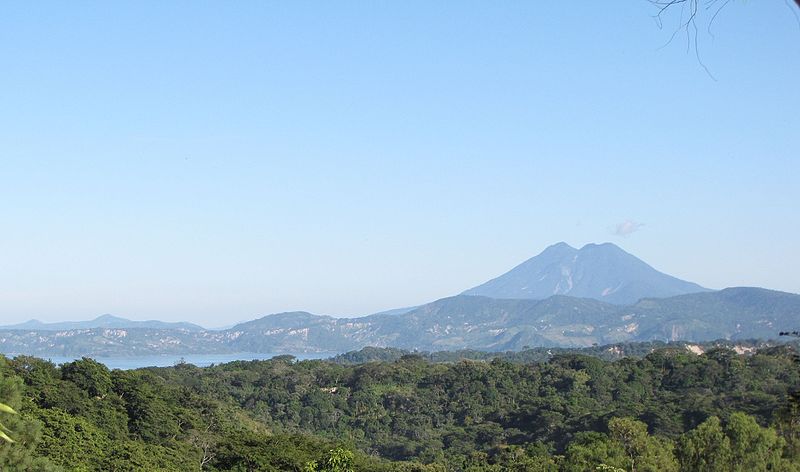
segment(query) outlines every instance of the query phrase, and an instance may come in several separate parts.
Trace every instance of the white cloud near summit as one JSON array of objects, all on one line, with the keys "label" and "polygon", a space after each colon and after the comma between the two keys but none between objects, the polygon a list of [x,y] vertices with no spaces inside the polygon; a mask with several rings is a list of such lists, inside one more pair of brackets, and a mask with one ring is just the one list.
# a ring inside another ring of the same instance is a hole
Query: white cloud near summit
[{"label": "white cloud near summit", "polygon": [[626,220],[616,225],[614,232],[615,236],[626,237],[642,228],[645,224],[640,223],[633,220]]}]

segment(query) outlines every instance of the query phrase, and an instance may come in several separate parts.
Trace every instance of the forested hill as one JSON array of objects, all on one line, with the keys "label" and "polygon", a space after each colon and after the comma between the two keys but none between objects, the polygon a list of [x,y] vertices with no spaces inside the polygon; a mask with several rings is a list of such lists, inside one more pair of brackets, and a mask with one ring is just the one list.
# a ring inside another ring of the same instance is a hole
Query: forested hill
[{"label": "forested hill", "polygon": [[721,347],[697,356],[682,347],[659,349],[639,359],[627,358],[613,362],[577,354],[558,354],[547,362],[467,361],[432,363],[417,355],[406,355],[394,361],[347,365],[326,361],[295,361],[287,355],[267,361],[235,362],[204,369],[190,365],[112,372],[89,358],[60,366],[32,357],[0,358],[0,399],[20,412],[20,416],[5,415],[0,419],[17,443],[0,443],[0,470],[173,471],[403,471],[431,472],[636,470],[641,471],[800,471],[800,410],[789,394],[800,389],[800,371],[792,347],[778,346],[743,355]]},{"label": "forested hill", "polygon": [[270,315],[221,331],[139,328],[101,328],[61,330],[0,330],[0,352],[47,356],[119,356],[136,355],[249,352],[264,353],[343,352],[370,346],[433,351],[467,349],[494,351],[519,350],[528,346],[551,347],[576,347],[638,341],[708,341],[718,339],[773,339],[779,331],[800,329],[800,295],[755,288],[732,288],[719,291],[697,293],[659,299],[649,298],[628,306],[619,306],[592,299],[559,295],[542,300],[514,300],[462,295],[439,300],[399,314],[379,314],[357,318],[336,318],[299,312]]},{"label": "forested hill", "polygon": [[406,356],[415,356],[433,363],[450,363],[466,360],[490,362],[496,359],[516,363],[546,362],[557,356],[574,355],[593,357],[606,361],[616,361],[625,358],[640,359],[656,351],[665,349],[678,350],[699,354],[718,349],[727,349],[742,355],[783,345],[790,349],[797,349],[800,345],[799,341],[782,339],[781,341],[743,340],[737,341],[719,340],[695,343],[685,342],[673,342],[667,343],[659,341],[643,342],[629,342],[606,345],[597,345],[581,348],[542,347],[525,349],[518,351],[506,351],[498,352],[473,350],[469,349],[452,351],[413,351],[404,349],[367,347],[334,356],[328,359],[332,362],[350,365],[362,364],[370,362],[395,362]]}]

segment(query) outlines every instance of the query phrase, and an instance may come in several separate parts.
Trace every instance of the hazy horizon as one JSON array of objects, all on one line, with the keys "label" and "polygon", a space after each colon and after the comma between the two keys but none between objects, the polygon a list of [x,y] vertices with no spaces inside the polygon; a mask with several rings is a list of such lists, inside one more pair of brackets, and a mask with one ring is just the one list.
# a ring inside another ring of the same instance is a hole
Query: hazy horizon
[{"label": "hazy horizon", "polygon": [[[207,324],[186,319],[156,319],[142,318],[134,316],[124,316],[113,313],[103,313],[75,319],[67,319],[61,318],[50,320],[39,318],[33,318],[22,320],[12,323],[4,323],[7,325],[20,323],[30,321],[37,321],[47,323],[57,322],[82,321],[90,321],[101,317],[108,316],[129,319],[133,321],[157,321],[188,322],[196,324],[208,329],[221,329],[228,328],[236,324],[249,321],[267,315],[285,312],[306,311],[310,311],[299,307],[297,308],[265,313],[256,313],[251,316],[234,321],[229,321],[224,324]],[[423,300],[417,303],[404,305],[399,305],[385,308],[366,313],[339,313],[335,314],[322,312],[314,312],[314,314],[331,316],[336,317],[356,317],[365,316],[385,311],[396,309],[400,309],[435,301],[435,299]],[[619,244],[608,241],[603,242],[589,243],[578,245],[567,244],[578,250],[585,245],[610,243],[619,246]],[[462,290],[454,293],[442,295],[436,298],[437,299],[458,295]],[[735,286],[715,287],[709,287],[705,286],[704,288],[710,288],[714,290],[720,290],[726,288],[730,288]],[[486,278],[483,282],[487,281],[500,274],[495,274]],[[561,241],[555,244],[566,243]],[[759,287],[769,289],[771,287]]]},{"label": "hazy horizon", "polygon": [[190,321],[208,327],[225,326],[271,313],[300,310],[329,315],[362,315],[448,297],[493,278],[561,240],[573,246],[611,241],[664,273],[711,288],[751,285],[800,294],[798,150],[800,50],[800,26],[782,1],[729,5],[714,23],[713,35],[700,31],[700,55],[716,80],[710,78],[680,37],[664,48],[672,29],[656,27],[652,6],[645,2],[571,5],[402,2],[374,4],[154,4],[8,4],[0,7],[0,102],[0,208],[2,212],[0,294],[0,323],[92,319],[105,313],[136,320]]}]

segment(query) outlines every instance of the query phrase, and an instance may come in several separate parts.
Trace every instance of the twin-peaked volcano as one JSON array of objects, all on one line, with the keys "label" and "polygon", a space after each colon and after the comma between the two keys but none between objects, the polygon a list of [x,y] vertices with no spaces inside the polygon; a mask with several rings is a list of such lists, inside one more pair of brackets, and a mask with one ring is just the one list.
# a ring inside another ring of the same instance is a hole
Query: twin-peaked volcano
[{"label": "twin-peaked volcano", "polygon": [[659,298],[708,291],[697,284],[681,280],[658,271],[639,259],[611,243],[589,244],[578,250],[563,242],[546,248],[542,253],[526,261],[504,274],[483,284],[463,292],[464,295],[473,295],[504,299],[543,299],[555,295],[565,295],[584,298],[591,298],[615,304],[631,304],[643,298]]},{"label": "twin-peaked volcano", "polygon": [[[663,274],[613,244],[590,244],[578,250],[560,242],[497,278],[454,297],[444,298],[424,305],[353,318],[337,318],[301,312],[273,314],[223,330],[212,331],[156,322],[132,322],[107,316],[90,322],[50,325],[34,322],[0,329],[0,352],[52,356],[94,356],[250,352],[266,353],[341,352],[372,346],[435,351],[460,349],[515,350],[530,346],[575,346],[642,341],[707,341],[717,339],[773,339],[781,331],[797,330],[800,322],[800,295],[746,287],[710,291],[698,285]],[[122,332],[105,328],[124,325]]]}]

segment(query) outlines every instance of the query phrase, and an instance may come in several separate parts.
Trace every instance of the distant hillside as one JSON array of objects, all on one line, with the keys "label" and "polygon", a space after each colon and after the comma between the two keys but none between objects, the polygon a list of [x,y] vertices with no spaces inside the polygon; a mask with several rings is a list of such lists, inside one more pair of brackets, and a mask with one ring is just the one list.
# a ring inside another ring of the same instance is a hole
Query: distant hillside
[{"label": "distant hillside", "polygon": [[365,317],[363,321],[369,323],[373,332],[371,345],[423,349],[446,350],[470,348],[488,350],[518,349],[524,346],[584,345],[593,341],[564,336],[564,330],[576,335],[583,329],[579,326],[587,320],[605,325],[618,307],[595,300],[558,296],[543,300],[506,300],[461,295],[432,302],[402,315]]},{"label": "distant hillside", "polygon": [[[623,310],[627,317],[628,327],[635,327],[636,339],[693,340],[759,338],[768,339],[781,331],[797,329],[800,325],[800,295],[758,288],[738,287],[715,292],[699,293],[661,299],[645,299]],[[613,337],[613,333],[607,333],[608,338]]]},{"label": "distant hillside", "polygon": [[118,355],[222,353],[239,352],[269,353],[346,352],[369,346],[434,351],[471,349],[489,351],[519,350],[528,347],[578,347],[634,341],[695,342],[716,340],[771,339],[781,331],[800,330],[800,295],[755,288],[731,288],[715,292],[662,273],[611,243],[586,245],[579,250],[560,242],[501,276],[456,296],[442,299],[420,306],[387,311],[363,317],[336,318],[303,312],[273,314],[225,329],[209,330],[188,323],[138,322],[106,315],[91,321],[46,324],[36,321],[0,328],[0,352],[60,356],[83,355],[111,356]]},{"label": "distant hillside", "polygon": [[365,345],[431,350],[476,349],[485,350],[517,350],[527,346],[545,346],[576,347],[630,341],[710,341],[718,339],[774,339],[781,330],[794,329],[800,326],[800,295],[757,288],[742,287],[713,292],[694,293],[661,299],[645,299],[633,305],[618,306],[591,299],[562,296],[553,296],[544,300],[510,300],[468,296],[457,296],[430,303],[403,315],[367,317],[363,319],[359,342]]},{"label": "distant hillside", "polygon": [[591,298],[614,304],[632,304],[643,298],[661,298],[709,290],[697,285],[662,273],[612,243],[589,244],[578,250],[562,242],[549,247],[540,254],[526,261],[504,274],[483,284],[463,292],[463,294],[505,299],[544,299],[554,295],[565,295],[584,298]]},{"label": "distant hillside", "polygon": [[348,332],[345,320],[303,312],[290,312],[270,315],[251,321],[237,325],[225,331],[231,339],[230,345],[233,350],[244,352],[290,352],[323,351],[338,352],[351,349],[360,345],[344,333]]},{"label": "distant hillside", "polygon": [[270,315],[223,330],[202,330],[127,328],[123,329],[101,328],[54,331],[42,330],[0,330],[0,352],[63,356],[93,355],[97,356],[247,352],[269,353],[344,352],[371,346],[426,351],[471,349],[489,351],[519,350],[528,347],[578,347],[635,341],[710,341],[718,339],[739,340],[776,338],[779,332],[800,328],[800,295],[755,288],[731,288],[720,291],[689,294],[661,299],[648,298],[626,307],[590,299],[556,295],[543,300],[514,300],[462,295],[435,301],[403,314],[380,314],[344,319],[299,312]]},{"label": "distant hillside", "polygon": [[126,328],[87,328],[58,331],[46,330],[37,331],[27,330],[0,330],[0,353],[11,355],[25,354],[41,357],[109,357],[142,356],[164,354],[218,354],[235,352],[229,346],[228,334],[223,332],[174,329]]},{"label": "distant hillside", "polygon": [[2,330],[12,329],[21,330],[54,331],[102,328],[140,328],[163,329],[179,329],[199,331],[205,329],[201,326],[186,322],[165,322],[152,320],[148,321],[135,321],[106,314],[98,317],[92,320],[84,321],[71,321],[52,323],[45,323],[38,320],[32,320],[22,323],[14,325],[0,326]]}]

